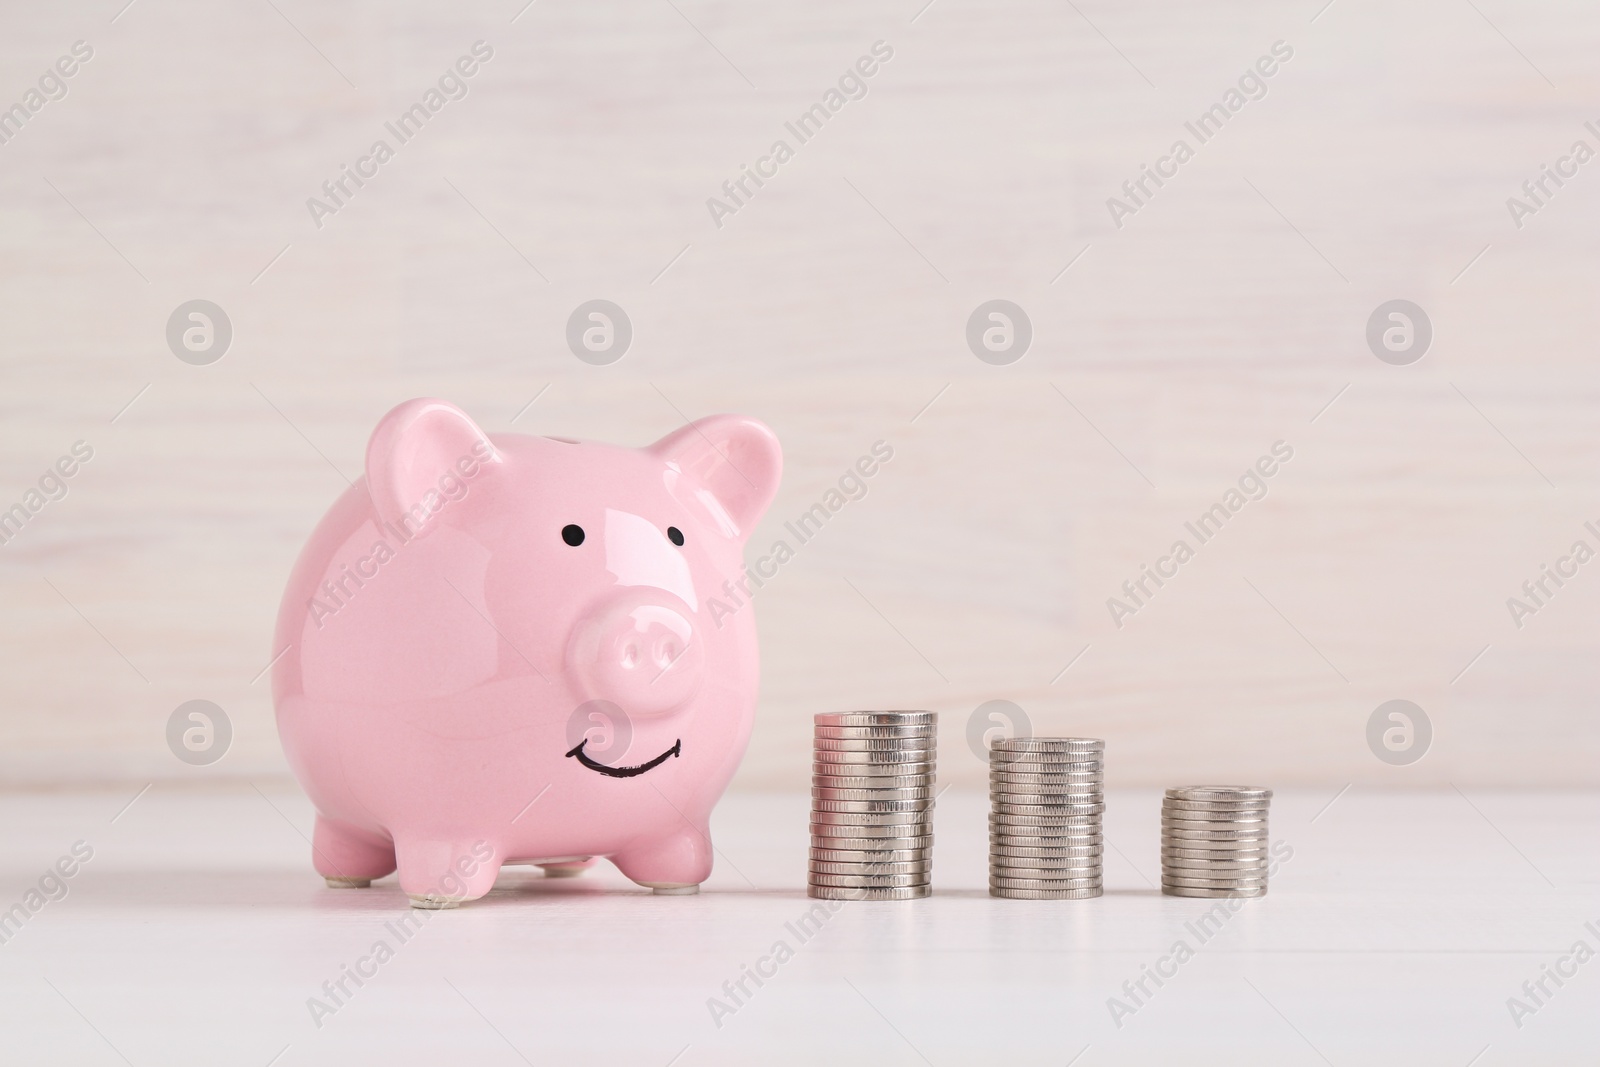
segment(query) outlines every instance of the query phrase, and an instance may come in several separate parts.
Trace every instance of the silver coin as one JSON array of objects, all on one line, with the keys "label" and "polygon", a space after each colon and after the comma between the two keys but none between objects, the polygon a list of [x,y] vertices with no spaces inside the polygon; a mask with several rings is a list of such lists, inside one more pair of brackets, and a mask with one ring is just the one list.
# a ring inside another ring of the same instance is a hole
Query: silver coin
[{"label": "silver coin", "polygon": [[859,775],[842,775],[838,776],[817,774],[812,777],[812,788],[847,789],[868,789],[872,790],[893,789],[932,789],[934,784],[931,776],[915,775]]},{"label": "silver coin", "polygon": [[999,805],[1018,805],[1043,806],[1066,809],[1067,813],[1093,814],[1095,809],[1104,810],[1105,799],[1104,794],[1073,794],[1030,792],[1004,792],[996,790],[990,792],[991,807],[997,811]]},{"label": "silver coin", "polygon": [[931,869],[931,861],[875,861],[867,863],[814,861],[809,862],[808,871],[810,875],[868,876],[872,877],[913,875],[926,876]]},{"label": "silver coin", "polygon": [[1067,821],[1042,817],[999,815],[992,812],[989,817],[989,829],[991,837],[1098,837],[1103,833],[1102,816],[1090,816],[1074,817]]},{"label": "silver coin", "polygon": [[[835,811],[819,810],[813,806],[810,816],[811,824],[876,825],[914,825],[931,823],[932,809],[927,807],[906,811]],[[815,803],[834,803],[819,801]],[[930,802],[913,802],[923,804]]]},{"label": "silver coin", "polygon": [[1026,751],[1046,751],[1050,752],[1092,750],[1097,752],[1103,751],[1105,744],[1103,739],[1031,736],[1033,737],[1000,738],[994,739],[990,745],[990,753],[997,752],[1010,753]]},{"label": "silver coin", "polygon": [[875,875],[867,874],[826,874],[810,873],[808,877],[808,884],[822,886],[867,888],[894,887],[904,887],[928,883],[928,873]]},{"label": "silver coin", "polygon": [[1268,894],[1265,886],[1249,889],[1215,889],[1162,885],[1161,892],[1166,895],[1181,897],[1214,899],[1235,897],[1244,898],[1259,898]]},{"label": "silver coin", "polygon": [[992,897],[1011,899],[1051,900],[1058,899],[1087,899],[1103,896],[1103,888],[1099,886],[1081,889],[1053,890],[1037,890],[1007,889],[991,885],[989,892]]},{"label": "silver coin", "polygon": [[1247,829],[1264,828],[1269,820],[1265,818],[1248,818],[1200,817],[1196,815],[1175,816],[1169,813],[1163,813],[1161,819],[1162,825],[1182,829],[1207,829],[1212,828],[1229,829],[1234,828]]},{"label": "silver coin", "polygon": [[833,846],[833,838],[825,846],[813,842],[808,852],[811,859],[829,862],[873,862],[881,860],[892,862],[905,862],[926,859],[931,856],[931,848],[926,847],[908,848],[895,847],[841,848]]},{"label": "silver coin", "polygon": [[811,857],[837,862],[868,856],[876,858],[886,858],[897,861],[932,857],[932,838],[898,841],[878,839],[838,838],[812,838],[809,853]]},{"label": "silver coin", "polygon": [[869,848],[900,848],[927,847],[933,836],[931,824],[922,827],[899,825],[877,826],[854,826],[846,824],[813,825],[810,832],[816,847],[850,848],[859,846],[837,844],[830,841],[825,845],[816,839],[850,838],[874,842]]},{"label": "silver coin", "polygon": [[1270,788],[1244,786],[1213,785],[1211,786],[1193,786],[1170,788],[1166,790],[1165,796],[1177,800],[1207,801],[1269,800],[1273,794]]},{"label": "silver coin", "polygon": [[931,784],[935,776],[936,766],[932,763],[912,763],[894,762],[881,764],[869,763],[842,763],[814,761],[812,767],[813,781],[821,777],[918,777]]},{"label": "silver coin", "polygon": [[931,825],[931,811],[914,812],[812,812],[810,820],[811,827],[831,825],[860,828],[869,826],[884,827],[905,827],[907,831],[926,832]]},{"label": "silver coin", "polygon": [[[1270,850],[1263,848],[1235,849],[1230,847],[1208,848],[1175,847],[1163,845],[1161,849],[1161,858],[1207,859],[1220,857],[1241,860],[1256,860],[1263,863],[1270,862]],[[1225,844],[1217,841],[1209,844]]]},{"label": "silver coin", "polygon": [[1021,803],[1014,803],[994,798],[990,804],[994,813],[1028,816],[1098,816],[1105,811],[1105,803],[1085,804]]},{"label": "silver coin", "polygon": [[1163,810],[1212,810],[1229,812],[1243,810],[1268,810],[1271,805],[1271,800],[1194,800],[1165,797],[1162,801]]},{"label": "silver coin", "polygon": [[[1103,884],[1103,879],[1098,868],[1091,871],[1074,871],[1042,870],[990,867],[989,880],[991,885],[997,884],[1010,888],[1087,888]],[[1036,884],[1022,886],[1010,885],[1019,882],[1027,882]],[[1046,883],[1064,883],[1054,885]]]},{"label": "silver coin", "polygon": [[988,761],[993,766],[1021,763],[1045,763],[1049,764],[1074,763],[1101,763],[1105,760],[1103,750],[1089,748],[1027,749],[992,747],[988,751]]},{"label": "silver coin", "polygon": [[[908,750],[844,751],[818,749],[813,751],[813,764],[893,764],[898,765],[915,764],[922,768],[930,769],[935,761],[931,749]],[[904,770],[897,769],[895,773],[908,773]]]},{"label": "silver coin", "polygon": [[1178,823],[1197,822],[1221,823],[1229,825],[1240,823],[1264,823],[1269,821],[1270,813],[1263,811],[1241,811],[1236,813],[1212,811],[1188,810],[1163,810],[1161,814],[1162,820]]},{"label": "silver coin", "polygon": [[844,739],[912,737],[936,738],[936,728],[931,724],[908,724],[904,725],[863,726],[834,726],[818,725],[814,726],[814,737]]},{"label": "silver coin", "polygon": [[1175,896],[1187,896],[1217,898],[1238,897],[1260,897],[1266,895],[1268,886],[1236,887],[1210,887],[1173,885],[1163,884],[1161,890],[1163,894]]},{"label": "silver coin", "polygon": [[992,783],[990,789],[991,796],[1002,797],[1013,800],[1020,797],[1035,797],[1061,799],[1078,803],[1091,803],[1102,802],[1105,796],[1104,791],[1097,786],[1091,786],[1057,789],[1032,785],[1020,785]]},{"label": "silver coin", "polygon": [[1086,774],[1103,775],[1104,765],[1097,761],[1089,762],[1056,762],[1010,761],[998,763],[991,759],[990,764],[991,774],[1001,771],[1014,774],[1062,774],[1077,775]]},{"label": "silver coin", "polygon": [[1174,839],[1191,838],[1207,838],[1219,840],[1242,840],[1246,839],[1264,841],[1269,837],[1269,831],[1265,824],[1251,826],[1207,825],[1199,827],[1163,824],[1161,831],[1163,839],[1170,837]]},{"label": "silver coin", "polygon": [[[889,847],[876,847],[881,843],[871,839],[854,839],[822,838],[813,840],[808,854],[809,858],[833,862],[870,862],[882,859],[892,862],[907,862],[922,859],[931,859],[933,851],[931,842],[919,845],[908,842],[891,842]],[[874,847],[835,848],[845,844],[857,846],[864,844]],[[861,859],[862,855],[871,859]]]},{"label": "silver coin", "polygon": [[1034,858],[991,856],[989,862],[990,874],[999,873],[1012,877],[1030,876],[1035,877],[1086,877],[1100,874],[1103,869],[1100,857],[1081,857],[1074,859],[1049,860]]},{"label": "silver coin", "polygon": [[1191,856],[1162,856],[1162,868],[1168,870],[1212,870],[1219,873],[1233,872],[1238,871],[1267,873],[1267,863],[1258,859],[1195,859]]},{"label": "silver coin", "polygon": [[931,824],[875,824],[843,823],[820,823],[813,821],[810,826],[810,832],[813,837],[850,837],[868,839],[895,839],[932,838]]},{"label": "silver coin", "polygon": [[874,789],[870,788],[841,788],[826,786],[813,786],[811,793],[812,799],[844,801],[899,800],[911,801],[928,800],[933,798],[934,792],[930,787]]},{"label": "silver coin", "polygon": [[989,777],[991,782],[1004,782],[1028,784],[1058,785],[1089,784],[1103,784],[1103,775],[1098,772],[1062,773],[1040,772],[1019,772],[998,768],[991,768]]},{"label": "silver coin", "polygon": [[989,785],[990,792],[1032,792],[1050,795],[1074,795],[1097,794],[1104,795],[1104,783],[1096,780],[1074,781],[1052,781],[1035,779],[1006,779],[991,777]]},{"label": "silver coin", "polygon": [[1028,858],[1028,857],[1050,859],[1055,858],[1100,856],[1103,852],[1103,843],[1077,846],[1023,846],[1008,844],[1001,844],[991,841],[990,856],[1001,855]]},{"label": "silver coin", "polygon": [[991,804],[1022,804],[1067,809],[1064,814],[1089,814],[1104,810],[1104,798],[1095,799],[1085,795],[1028,793],[1017,795],[992,790],[990,796]]},{"label": "silver coin", "polygon": [[906,887],[891,887],[869,888],[808,885],[807,894],[810,898],[842,901],[903,900],[922,899],[931,895],[931,885],[922,885]]},{"label": "silver coin", "polygon": [[1266,808],[1245,808],[1224,810],[1212,807],[1191,806],[1182,808],[1166,805],[1161,810],[1162,816],[1178,819],[1196,819],[1218,821],[1235,821],[1245,819],[1269,819],[1271,812]]},{"label": "silver coin", "polygon": [[1170,871],[1163,871],[1162,884],[1192,888],[1252,888],[1264,886],[1269,882],[1266,876],[1233,878],[1221,876],[1211,877],[1176,874]]},{"label": "silver coin", "polygon": [[1174,881],[1185,881],[1195,879],[1229,879],[1266,880],[1269,875],[1268,869],[1260,865],[1231,866],[1191,860],[1172,861],[1168,860],[1162,863],[1163,876]]},{"label": "silver coin", "polygon": [[1106,805],[1103,796],[991,792],[990,797],[991,811],[1013,811],[1019,807],[1051,809],[1051,814],[1082,815],[1102,814]]},{"label": "silver coin", "polygon": [[877,726],[920,725],[937,724],[937,713],[925,710],[895,710],[891,711],[852,711],[819,713],[814,716],[814,724],[821,726]]},{"label": "silver coin", "polygon": [[808,872],[812,874],[882,876],[917,874],[927,874],[932,869],[932,859],[926,856],[915,860],[873,860],[861,861],[808,858]]},{"label": "silver coin", "polygon": [[1064,888],[1074,888],[1101,883],[1103,878],[1102,868],[1097,866],[1077,868],[1063,867],[1022,867],[991,864],[988,870],[990,881],[1010,881],[1024,879],[1034,881],[1065,881],[1071,883]]},{"label": "silver coin", "polygon": [[1042,890],[1054,890],[1091,888],[1101,884],[1101,880],[1098,876],[1081,878],[1043,878],[1009,877],[990,875],[989,886],[1007,889]]},{"label": "silver coin", "polygon": [[814,798],[812,804],[812,812],[847,813],[915,813],[932,811],[935,802],[930,798],[915,800],[875,800],[857,801]]},{"label": "silver coin", "polygon": [[813,751],[870,752],[886,751],[895,752],[932,752],[937,748],[936,739],[931,737],[924,738],[881,738],[853,739],[813,738]]}]

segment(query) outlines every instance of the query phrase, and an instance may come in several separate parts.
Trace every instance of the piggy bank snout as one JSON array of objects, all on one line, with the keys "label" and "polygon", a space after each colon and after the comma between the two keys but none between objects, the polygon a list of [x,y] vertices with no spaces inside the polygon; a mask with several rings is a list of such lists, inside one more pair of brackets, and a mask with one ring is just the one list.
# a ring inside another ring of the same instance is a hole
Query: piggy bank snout
[{"label": "piggy bank snout", "polygon": [[569,650],[569,666],[589,697],[610,700],[631,716],[663,715],[683,705],[699,690],[705,655],[699,636],[687,615],[664,600],[634,594],[596,607],[576,624]]}]

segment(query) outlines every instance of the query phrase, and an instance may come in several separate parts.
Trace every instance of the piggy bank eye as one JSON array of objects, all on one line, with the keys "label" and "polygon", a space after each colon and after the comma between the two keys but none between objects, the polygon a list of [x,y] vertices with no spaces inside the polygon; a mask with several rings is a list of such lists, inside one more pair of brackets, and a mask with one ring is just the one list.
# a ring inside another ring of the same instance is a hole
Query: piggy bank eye
[{"label": "piggy bank eye", "polygon": [[674,527],[668,527],[667,532],[667,536],[672,543],[677,546],[682,546],[684,543],[684,536],[678,528]]},{"label": "piggy bank eye", "polygon": [[584,530],[576,524],[568,524],[561,531],[562,539],[567,545],[575,547],[581,545],[585,538]]}]

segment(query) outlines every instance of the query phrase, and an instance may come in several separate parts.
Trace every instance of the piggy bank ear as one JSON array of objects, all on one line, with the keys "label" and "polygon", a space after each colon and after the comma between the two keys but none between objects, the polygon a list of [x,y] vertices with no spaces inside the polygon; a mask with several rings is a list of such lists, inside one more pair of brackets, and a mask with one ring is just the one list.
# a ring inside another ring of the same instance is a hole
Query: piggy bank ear
[{"label": "piggy bank ear", "polygon": [[700,419],[652,444],[650,451],[673,463],[707,488],[733,525],[733,535],[745,540],[774,497],[781,477],[782,462],[781,449],[773,431],[757,419],[734,415],[719,415]]},{"label": "piggy bank ear", "polygon": [[421,534],[450,500],[459,496],[463,483],[475,481],[502,459],[481,429],[459,408],[443,400],[424,398],[404,402],[381,419],[369,442],[366,455],[367,485],[379,520],[399,528],[407,537]]}]

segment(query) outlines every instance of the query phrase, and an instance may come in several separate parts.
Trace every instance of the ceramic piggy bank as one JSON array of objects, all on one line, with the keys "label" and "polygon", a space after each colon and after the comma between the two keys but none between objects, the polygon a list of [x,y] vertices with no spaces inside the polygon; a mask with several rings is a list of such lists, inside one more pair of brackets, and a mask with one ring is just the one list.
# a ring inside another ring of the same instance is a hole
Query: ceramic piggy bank
[{"label": "ceramic piggy bank", "polygon": [[606,856],[628,877],[659,892],[694,892],[713,866],[708,816],[742,758],[753,723],[759,656],[741,549],[778,487],[782,457],[775,435],[759,421],[734,415],[704,418],[643,449],[513,434],[486,435],[461,410],[441,400],[419,399],[397,406],[377,427],[367,448],[365,472],[322,518],[295,565],[279,612],[273,684],[278,726],[290,764],[317,809],[312,862],[332,887],[361,887],[394,871],[416,907],[448,907],[486,894],[503,864],[539,864],[550,874],[569,874]]}]

